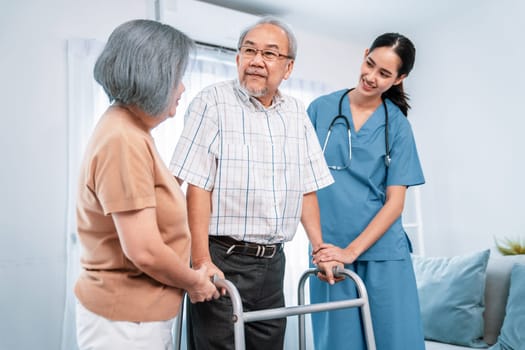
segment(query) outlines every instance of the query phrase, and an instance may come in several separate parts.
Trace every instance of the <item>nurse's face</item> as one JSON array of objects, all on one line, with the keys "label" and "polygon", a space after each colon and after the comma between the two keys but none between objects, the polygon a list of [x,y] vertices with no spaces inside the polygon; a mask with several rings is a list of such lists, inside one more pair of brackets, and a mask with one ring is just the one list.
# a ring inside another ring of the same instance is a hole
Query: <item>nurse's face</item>
[{"label": "nurse's face", "polygon": [[365,50],[364,60],[361,67],[360,79],[357,88],[362,94],[370,96],[379,96],[393,85],[397,85],[401,83],[406,75],[398,76],[398,70],[402,62],[398,55],[389,47],[377,47],[373,51]]}]

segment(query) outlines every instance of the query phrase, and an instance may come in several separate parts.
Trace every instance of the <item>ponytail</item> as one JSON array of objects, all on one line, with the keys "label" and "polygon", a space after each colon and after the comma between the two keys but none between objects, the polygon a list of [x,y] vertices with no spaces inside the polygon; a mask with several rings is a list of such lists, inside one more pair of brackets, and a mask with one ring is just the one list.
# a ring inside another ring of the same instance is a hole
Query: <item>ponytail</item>
[{"label": "ponytail", "polygon": [[394,85],[388,90],[382,94],[382,99],[388,98],[401,110],[403,114],[407,117],[408,111],[411,107],[408,103],[409,97],[404,91],[403,87],[402,82],[400,84]]}]

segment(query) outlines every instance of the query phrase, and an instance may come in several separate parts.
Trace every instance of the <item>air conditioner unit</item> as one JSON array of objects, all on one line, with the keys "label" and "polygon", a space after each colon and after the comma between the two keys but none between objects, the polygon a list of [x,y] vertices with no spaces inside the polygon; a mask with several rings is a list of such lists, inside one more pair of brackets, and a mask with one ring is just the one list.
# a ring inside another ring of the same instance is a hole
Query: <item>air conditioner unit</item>
[{"label": "air conditioner unit", "polygon": [[258,20],[258,16],[234,10],[195,0],[161,0],[160,13],[160,18],[161,22],[171,25],[180,30],[192,38],[193,40],[209,44],[236,49],[238,39],[241,31]]}]

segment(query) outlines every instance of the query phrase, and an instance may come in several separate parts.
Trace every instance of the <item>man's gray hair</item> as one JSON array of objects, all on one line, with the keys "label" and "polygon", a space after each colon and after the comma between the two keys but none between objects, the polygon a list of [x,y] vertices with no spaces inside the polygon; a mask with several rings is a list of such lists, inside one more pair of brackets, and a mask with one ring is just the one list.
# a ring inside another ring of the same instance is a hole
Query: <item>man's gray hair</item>
[{"label": "man's gray hair", "polygon": [[271,24],[276,26],[282,29],[286,33],[288,41],[288,51],[287,55],[295,59],[297,52],[297,41],[295,36],[292,30],[287,24],[280,20],[274,17],[268,16],[262,18],[242,31],[238,41],[237,50],[241,47],[247,34],[256,27],[263,24]]},{"label": "man's gray hair", "polygon": [[94,78],[103,87],[111,102],[117,101],[127,105],[132,105],[136,106],[151,116],[159,116],[168,109],[174,97],[174,91],[180,83],[189,61],[189,55],[194,45],[192,40],[184,34],[171,26],[151,20],[138,19],[126,22],[117,27],[110,36],[94,67]]}]

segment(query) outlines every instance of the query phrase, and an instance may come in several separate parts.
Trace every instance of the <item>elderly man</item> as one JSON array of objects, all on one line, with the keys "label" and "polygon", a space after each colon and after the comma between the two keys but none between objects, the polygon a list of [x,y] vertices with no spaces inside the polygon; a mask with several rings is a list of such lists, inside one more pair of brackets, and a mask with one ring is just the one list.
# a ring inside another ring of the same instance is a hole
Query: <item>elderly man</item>
[{"label": "elderly man", "polygon": [[[245,311],[250,311],[284,306],[283,284],[285,268],[284,242],[292,240],[300,220],[315,251],[322,243],[322,239],[316,191],[332,183],[333,179],[327,167],[313,128],[301,102],[279,92],[279,84],[291,74],[296,54],[296,39],[287,25],[273,18],[264,18],[242,32],[239,39],[237,56],[238,80],[222,82],[205,89],[197,95],[190,105],[186,114],[184,130],[174,152],[170,167],[174,176],[188,183],[187,196],[189,223],[192,236],[192,262],[194,269],[205,265],[211,275],[216,274],[233,282],[239,290]],[[210,302],[190,305],[188,311],[188,342],[191,349],[233,349],[234,345],[231,317],[231,302],[229,298],[221,298]],[[247,349],[278,349],[283,347],[286,319],[246,323],[245,337]],[[327,279],[333,283],[332,269],[334,262],[319,265]]]}]

